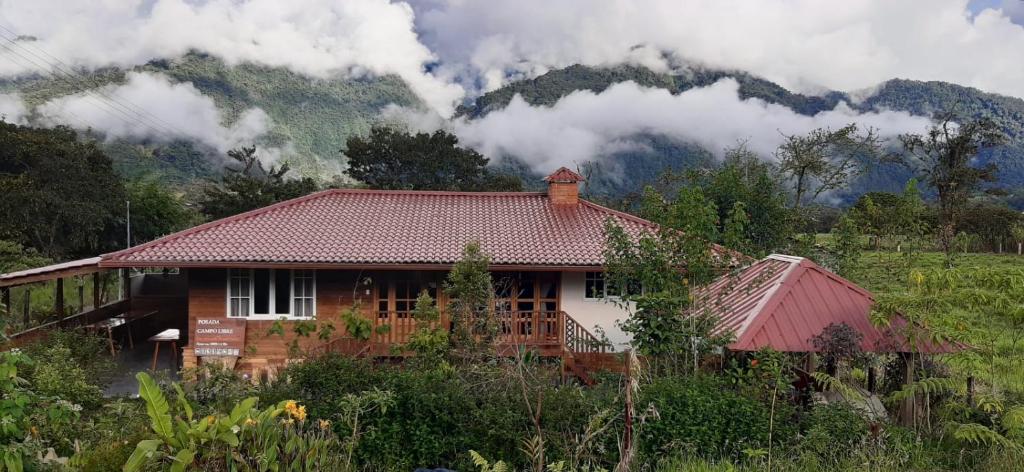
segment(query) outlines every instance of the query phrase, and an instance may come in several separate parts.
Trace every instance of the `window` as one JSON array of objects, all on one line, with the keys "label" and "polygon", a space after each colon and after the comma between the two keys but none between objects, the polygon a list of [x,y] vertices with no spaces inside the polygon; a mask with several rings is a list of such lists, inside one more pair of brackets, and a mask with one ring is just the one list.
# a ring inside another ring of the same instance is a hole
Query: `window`
[{"label": "window", "polygon": [[584,299],[591,300],[601,299],[605,297],[605,287],[604,272],[586,272],[585,277],[585,288]]},{"label": "window", "polygon": [[603,272],[586,272],[585,277],[585,287],[584,300],[596,300],[606,298],[617,298],[626,295],[640,295],[644,292],[641,282],[635,280],[631,280],[626,283],[625,290],[616,286],[617,284],[610,280],[606,280]]},{"label": "window", "polygon": [[256,319],[299,318],[315,318],[315,272],[311,270],[267,269],[230,269],[228,275],[228,314],[232,317],[243,317]]}]

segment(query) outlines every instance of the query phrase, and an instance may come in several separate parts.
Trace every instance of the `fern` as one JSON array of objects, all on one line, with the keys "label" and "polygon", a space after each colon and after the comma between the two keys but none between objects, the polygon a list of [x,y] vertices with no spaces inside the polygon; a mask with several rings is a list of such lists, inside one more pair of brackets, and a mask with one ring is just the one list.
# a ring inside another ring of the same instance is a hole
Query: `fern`
[{"label": "fern", "polygon": [[977,445],[997,445],[1009,449],[1020,451],[1024,451],[1024,447],[999,433],[983,425],[975,423],[960,424],[954,423],[953,437],[958,440]]},{"label": "fern", "polygon": [[948,392],[958,392],[959,384],[955,379],[947,378],[927,378],[907,384],[900,390],[893,392],[888,399],[896,403],[913,397],[920,393],[929,394],[934,394]]},{"label": "fern", "polygon": [[498,461],[492,464],[481,455],[474,450],[470,450],[469,453],[473,462],[480,470],[480,472],[510,472],[509,467],[502,461]]},{"label": "fern", "polygon": [[861,393],[856,389],[846,384],[841,380],[825,373],[819,372],[814,372],[810,374],[812,378],[822,386],[825,391],[835,391],[847,399],[852,400],[864,401],[865,399]]}]

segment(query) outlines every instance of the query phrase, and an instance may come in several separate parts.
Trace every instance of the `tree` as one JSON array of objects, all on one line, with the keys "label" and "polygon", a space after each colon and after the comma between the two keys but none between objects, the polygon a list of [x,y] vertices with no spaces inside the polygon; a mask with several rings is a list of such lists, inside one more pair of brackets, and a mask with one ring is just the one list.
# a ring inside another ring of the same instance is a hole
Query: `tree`
[{"label": "tree", "polygon": [[25,248],[21,245],[15,242],[4,240],[0,240],[0,274],[12,272],[37,267],[42,267],[53,262],[49,259],[44,257],[32,248]]},{"label": "tree", "polygon": [[124,247],[125,188],[121,179],[114,170],[110,159],[91,141],[80,141],[75,131],[66,127],[43,129],[19,126],[0,121],[0,237],[28,245],[42,252],[44,256],[54,259],[91,256],[109,250]]},{"label": "tree", "polygon": [[905,164],[918,173],[923,182],[936,190],[939,202],[938,228],[940,244],[950,261],[954,251],[954,239],[969,197],[986,182],[994,182],[997,170],[991,165],[977,167],[974,162],[980,151],[996,146],[1004,142],[1006,137],[994,122],[987,118],[970,119],[958,124],[954,122],[954,114],[947,113],[940,116],[937,124],[933,125],[925,134],[906,134],[899,136],[903,149],[902,159]]},{"label": "tree", "polygon": [[384,127],[374,127],[368,137],[355,136],[348,139],[346,154],[349,166],[346,172],[349,176],[375,189],[398,190],[496,191],[519,191],[523,187],[518,177],[494,173],[486,167],[489,160],[474,150],[460,147],[456,136],[440,129],[431,134],[423,133],[410,134],[402,131]]},{"label": "tree", "polygon": [[488,269],[491,260],[482,252],[479,243],[466,244],[461,258],[448,274],[443,287],[449,298],[448,310],[453,326],[451,339],[453,347],[465,358],[478,358],[490,353],[498,333],[498,327],[493,308],[494,290],[491,275]]},{"label": "tree", "polygon": [[958,231],[978,236],[979,240],[992,251],[1001,251],[1005,242],[1014,239],[1013,227],[1024,224],[1024,215],[1004,205],[993,203],[970,203],[960,219]]},{"label": "tree", "polygon": [[703,195],[699,188],[682,188],[674,201],[669,201],[649,187],[645,191],[642,214],[660,224],[656,234],[631,235],[610,220],[605,224],[606,246],[604,251],[606,283],[622,287],[637,286],[641,290],[624,290],[620,303],[632,312],[621,328],[632,335],[634,345],[640,354],[651,357],[655,369],[664,372],[695,371],[700,357],[722,343],[722,337],[711,335],[715,320],[708,314],[691,310],[692,297],[691,288],[709,283],[716,274],[716,268],[726,262],[717,258],[711,243],[719,239],[717,209]]},{"label": "tree", "polygon": [[861,255],[861,248],[860,233],[853,219],[847,215],[842,215],[832,231],[832,244],[831,251],[834,261],[831,265],[832,269],[839,275],[851,279],[859,267]]},{"label": "tree", "polygon": [[779,164],[779,169],[791,183],[794,196],[793,207],[798,209],[805,203],[804,199],[809,194],[808,201],[813,202],[821,193],[846,187],[851,179],[863,170],[863,161],[875,159],[879,154],[879,139],[874,129],[869,128],[861,135],[856,124],[850,124],[837,130],[822,128],[816,129],[804,136],[792,135],[785,136],[785,140],[775,153]]},{"label": "tree", "polygon": [[256,155],[255,146],[229,150],[227,156],[237,162],[238,167],[227,167],[220,183],[213,183],[205,188],[200,203],[202,213],[213,220],[233,215],[311,193],[319,188],[312,178],[287,179],[286,174],[291,170],[286,162],[279,167],[272,165],[269,170],[265,169]]},{"label": "tree", "polygon": [[872,236],[876,249],[880,249],[884,240],[901,248],[904,243],[912,242],[926,235],[929,231],[928,210],[922,199],[915,178],[906,183],[902,194],[883,192],[871,192],[862,196],[851,209],[850,215],[861,231]]},{"label": "tree", "polygon": [[176,195],[154,180],[130,182],[127,187],[128,199],[131,204],[131,228],[132,244],[144,243],[160,237],[192,226],[200,220],[200,215],[194,210],[188,207],[180,196]]},{"label": "tree", "polygon": [[[793,233],[793,212],[787,207],[785,193],[781,182],[776,178],[777,172],[772,166],[744,146],[740,146],[726,150],[722,167],[690,172],[686,179],[690,185],[699,187],[705,197],[715,205],[718,213],[718,220],[724,224],[730,220],[730,212],[734,211],[737,203],[742,204],[748,220],[743,226],[743,239],[749,243],[748,247],[735,249],[747,250],[756,255],[768,254],[784,246]],[[721,232],[726,233],[728,228],[722,227]]]}]

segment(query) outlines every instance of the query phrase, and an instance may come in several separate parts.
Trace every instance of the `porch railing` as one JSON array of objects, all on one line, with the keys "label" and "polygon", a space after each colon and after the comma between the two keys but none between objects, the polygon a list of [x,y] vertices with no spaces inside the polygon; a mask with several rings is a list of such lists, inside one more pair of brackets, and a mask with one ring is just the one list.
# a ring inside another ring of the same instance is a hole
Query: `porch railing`
[{"label": "porch railing", "polygon": [[[572,352],[605,352],[607,346],[570,316],[563,311],[514,311],[498,313],[498,343],[505,345],[564,346]],[[373,313],[374,329],[370,340],[375,343],[392,344],[403,344],[409,342],[409,337],[416,328],[416,319],[408,312],[381,311]],[[452,327],[451,322],[446,313],[442,313],[438,324],[451,331]]]}]

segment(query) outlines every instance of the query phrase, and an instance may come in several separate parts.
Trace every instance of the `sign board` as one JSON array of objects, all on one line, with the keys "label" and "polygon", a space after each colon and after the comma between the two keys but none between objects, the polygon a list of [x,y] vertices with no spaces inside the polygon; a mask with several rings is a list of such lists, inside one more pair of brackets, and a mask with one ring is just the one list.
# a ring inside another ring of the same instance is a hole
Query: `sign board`
[{"label": "sign board", "polygon": [[246,323],[245,319],[214,318],[210,319],[197,319],[193,341],[195,356],[229,356],[240,357],[244,344]]}]

